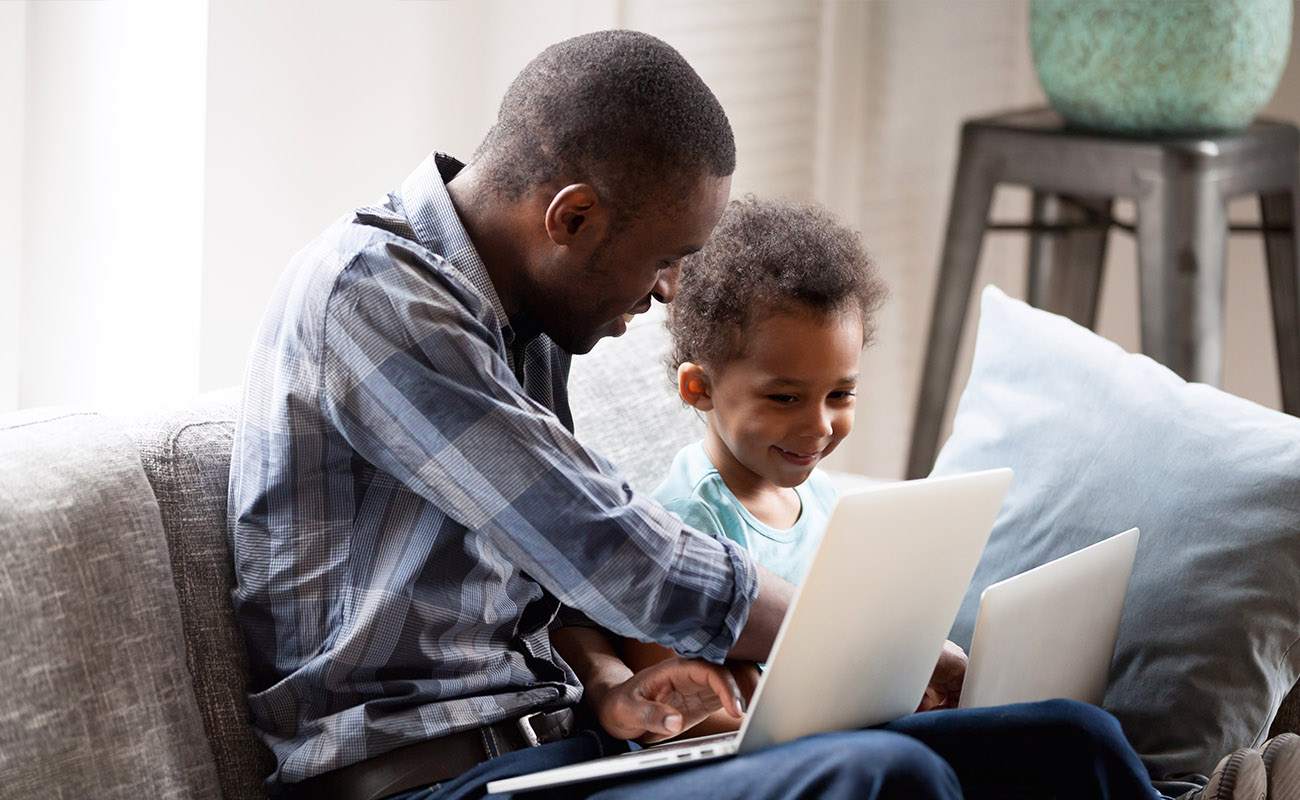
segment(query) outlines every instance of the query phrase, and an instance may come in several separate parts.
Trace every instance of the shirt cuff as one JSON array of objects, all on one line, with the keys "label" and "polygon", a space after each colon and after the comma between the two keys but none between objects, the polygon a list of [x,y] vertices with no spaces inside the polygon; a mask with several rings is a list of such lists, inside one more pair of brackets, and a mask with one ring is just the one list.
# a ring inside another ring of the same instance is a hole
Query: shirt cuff
[{"label": "shirt cuff", "polygon": [[725,548],[731,563],[733,575],[733,593],[730,611],[724,620],[722,629],[697,647],[677,650],[682,655],[705,660],[715,663],[722,663],[740,635],[748,618],[750,609],[758,594],[758,578],[752,555],[741,545],[724,537],[713,539]]}]

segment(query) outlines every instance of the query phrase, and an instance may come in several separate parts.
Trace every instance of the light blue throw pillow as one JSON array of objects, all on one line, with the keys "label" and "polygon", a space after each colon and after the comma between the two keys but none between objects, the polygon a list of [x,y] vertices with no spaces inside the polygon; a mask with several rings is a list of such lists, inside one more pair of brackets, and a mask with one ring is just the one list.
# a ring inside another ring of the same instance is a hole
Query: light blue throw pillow
[{"label": "light blue throw pillow", "polygon": [[958,408],[952,436],[941,451],[933,475],[948,475],[999,466],[1013,467],[1014,481],[951,633],[952,640],[968,648],[982,589],[990,584],[1137,525],[1142,533],[1104,707],[1117,716],[1130,740],[1158,778],[1209,772],[1223,753],[1262,742],[1280,703],[1300,671],[1300,420],[1201,384],[1190,384],[1145,356],[1133,355],[1067,319],[1031,308],[990,286],[984,290],[972,373]]}]

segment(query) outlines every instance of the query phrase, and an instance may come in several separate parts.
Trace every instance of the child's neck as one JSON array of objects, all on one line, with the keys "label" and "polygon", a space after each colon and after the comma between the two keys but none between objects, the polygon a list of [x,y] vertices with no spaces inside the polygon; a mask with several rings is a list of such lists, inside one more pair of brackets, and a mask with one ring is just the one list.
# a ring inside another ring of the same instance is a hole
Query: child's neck
[{"label": "child's neck", "polygon": [[786,530],[796,524],[802,514],[801,501],[794,488],[780,486],[755,473],[742,465],[716,436],[707,434],[703,443],[706,454],[727,487],[745,509],[761,522],[775,529]]}]

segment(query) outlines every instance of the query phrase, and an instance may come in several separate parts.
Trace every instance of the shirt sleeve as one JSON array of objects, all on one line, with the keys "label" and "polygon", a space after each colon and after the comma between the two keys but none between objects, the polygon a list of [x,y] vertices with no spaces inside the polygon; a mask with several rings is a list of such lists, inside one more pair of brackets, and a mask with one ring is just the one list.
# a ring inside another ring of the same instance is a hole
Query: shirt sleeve
[{"label": "shirt sleeve", "polygon": [[648,496],[633,491],[608,462],[583,448],[552,412],[527,397],[505,361],[501,335],[486,303],[447,266],[401,244],[387,243],[362,250],[340,273],[325,311],[321,361],[323,414],[358,455],[396,478],[459,524],[482,533],[509,563],[531,576],[563,603],[617,634],[658,642],[686,654],[721,662],[738,636],[758,589],[752,560],[739,546],[692,531]]},{"label": "shirt sleeve", "polygon": [[[716,538],[730,538],[727,529],[719,517],[715,508],[710,504],[694,496],[664,501],[664,508],[678,515],[686,525]],[[746,542],[736,542],[742,545]]]}]

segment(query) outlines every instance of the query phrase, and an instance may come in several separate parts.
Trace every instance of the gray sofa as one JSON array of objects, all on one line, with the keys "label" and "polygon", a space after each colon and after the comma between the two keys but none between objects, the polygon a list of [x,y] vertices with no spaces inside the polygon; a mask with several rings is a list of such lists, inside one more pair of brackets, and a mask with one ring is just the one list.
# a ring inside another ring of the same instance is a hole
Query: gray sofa
[{"label": "gray sofa", "polygon": [[[237,399],[234,390],[203,397],[181,408],[129,419],[70,409],[42,409],[0,417],[0,624],[4,633],[0,657],[0,798],[259,798],[271,755],[253,737],[242,698],[247,678],[246,660],[231,608],[232,567],[224,532],[227,474]],[[636,488],[652,488],[677,447],[700,436],[700,423],[673,398],[662,364],[663,340],[656,319],[640,320],[623,339],[604,342],[589,356],[576,360],[571,383],[577,436],[621,465]],[[1300,731],[1300,707],[1293,692],[1273,728]]]}]

